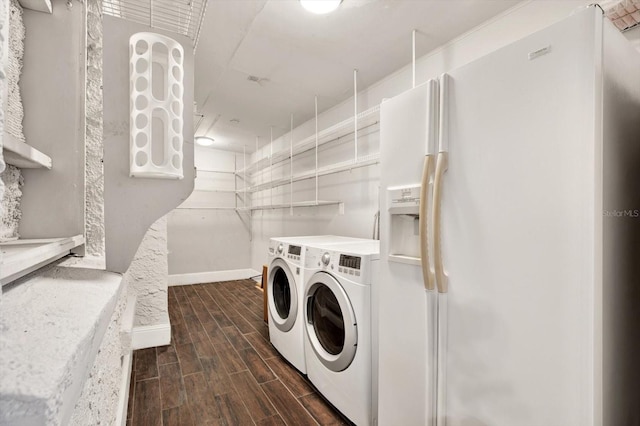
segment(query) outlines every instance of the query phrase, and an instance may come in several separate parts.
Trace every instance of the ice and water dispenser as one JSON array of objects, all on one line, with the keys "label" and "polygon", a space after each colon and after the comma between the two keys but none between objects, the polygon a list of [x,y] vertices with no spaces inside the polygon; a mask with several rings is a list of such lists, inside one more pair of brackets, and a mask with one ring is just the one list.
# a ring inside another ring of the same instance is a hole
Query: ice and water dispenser
[{"label": "ice and water dispenser", "polygon": [[419,184],[399,187],[388,187],[387,192],[390,220],[390,239],[388,260],[395,262],[420,265],[421,258],[420,254],[419,223],[420,192],[421,188]]}]

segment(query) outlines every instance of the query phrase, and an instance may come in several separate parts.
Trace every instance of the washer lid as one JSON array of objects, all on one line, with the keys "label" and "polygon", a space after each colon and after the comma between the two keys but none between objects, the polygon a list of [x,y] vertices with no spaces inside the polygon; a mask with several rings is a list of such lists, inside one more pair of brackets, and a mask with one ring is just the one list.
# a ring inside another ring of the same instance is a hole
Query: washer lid
[{"label": "washer lid", "polygon": [[292,328],[296,320],[297,315],[298,299],[297,287],[294,276],[286,262],[280,258],[276,258],[270,265],[268,279],[268,301],[270,318],[279,330],[286,332]]},{"label": "washer lid", "polygon": [[309,286],[306,292],[305,315],[305,324],[306,334],[315,354],[325,367],[336,372],[343,371],[350,365],[354,358],[357,350],[357,327],[355,314],[348,297],[343,288],[335,278],[329,274],[321,271],[314,274],[308,282]]}]

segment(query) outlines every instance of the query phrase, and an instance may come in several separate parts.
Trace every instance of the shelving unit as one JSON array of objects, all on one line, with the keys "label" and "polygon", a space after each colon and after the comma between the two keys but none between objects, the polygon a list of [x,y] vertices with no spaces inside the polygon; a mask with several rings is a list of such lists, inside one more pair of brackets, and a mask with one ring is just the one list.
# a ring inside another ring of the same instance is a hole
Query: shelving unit
[{"label": "shelving unit", "polygon": [[[211,175],[220,174],[233,176],[234,182],[233,181],[234,188],[202,188],[194,189],[193,193],[201,192],[206,193],[235,194],[234,195],[236,199],[233,206],[198,206],[196,205],[180,206],[175,209],[180,210],[231,210],[236,211],[238,208],[236,203],[239,192],[236,188],[235,178],[236,180],[236,172],[227,170],[216,170],[196,169],[196,178],[202,178],[202,175],[213,174]],[[232,183],[230,181],[226,183]]]},{"label": "shelving unit", "polygon": [[[5,285],[69,254],[74,249],[84,244],[85,240],[83,234],[73,236],[57,238],[35,239],[19,239],[0,243],[0,251],[2,255],[0,259],[0,285]],[[39,168],[52,169],[52,159],[45,154],[26,143],[17,139],[9,133],[4,133],[2,152],[6,163],[22,169],[35,169]]]},{"label": "shelving unit", "polygon": [[5,132],[3,142],[3,152],[5,163],[21,168],[41,168],[52,169],[52,161],[50,157],[24,142],[18,140],[10,134],[6,133]]},{"label": "shelving unit", "polygon": [[[333,142],[351,135],[355,134],[354,123],[357,119],[358,130],[363,130],[379,123],[379,115],[380,107],[377,105],[350,118],[340,122],[319,132],[317,136],[317,143],[318,147],[330,142]],[[316,146],[316,135],[314,134],[302,140],[294,145],[292,150],[289,148],[281,150],[271,155],[258,160],[237,172],[237,174],[244,174],[254,172],[277,164],[290,159],[292,157],[314,149]]]},{"label": "shelving unit", "polygon": [[[214,170],[196,169],[196,178],[198,178],[201,173],[205,175],[210,174],[215,174],[230,175],[235,176],[235,171],[218,170]],[[208,192],[225,193],[236,193],[236,189],[226,188],[213,188],[209,189],[194,189],[194,191]]]},{"label": "shelving unit", "polygon": [[275,209],[295,208],[304,207],[313,207],[335,205],[342,206],[340,209],[343,210],[343,206],[343,202],[339,201],[308,201],[306,202],[297,202],[282,204],[265,205],[249,207],[245,208],[240,208],[237,210],[246,211],[264,210]]},{"label": "shelving unit", "polygon": [[[278,151],[256,161],[237,172],[238,176],[254,176],[258,173],[271,169],[275,166],[280,167],[285,161],[289,161],[290,175],[273,179],[243,188],[244,193],[253,194],[287,185],[290,185],[290,203],[266,204],[247,207],[239,210],[249,211],[281,209],[303,207],[313,207],[331,205],[338,205],[340,214],[344,214],[344,205],[342,201],[324,201],[318,199],[318,181],[319,177],[378,164],[380,160],[379,153],[358,156],[358,132],[363,130],[376,131],[380,120],[379,115],[380,107],[376,106],[338,123],[314,134],[293,145],[293,141],[289,148]],[[318,148],[332,142],[338,142],[342,139],[352,137],[354,141],[354,158],[338,162],[322,167],[318,167]],[[315,200],[293,202],[293,183],[305,180],[316,179],[316,195]],[[293,173],[293,165],[294,157],[315,150],[315,167],[299,173]]]},{"label": "shelving unit", "polygon": [[198,189],[200,190],[195,190],[193,191],[205,192],[224,193],[237,193],[237,191],[233,189]]},{"label": "shelving unit", "polygon": [[24,239],[0,243],[0,250],[2,253],[2,262],[0,270],[0,284],[4,285],[33,271],[45,265],[70,254],[71,250],[85,243],[84,235],[76,235],[76,236],[64,238],[40,239]]},{"label": "shelving unit", "polygon": [[294,174],[293,178],[288,177],[275,180],[247,188],[247,192],[254,193],[289,184],[291,181],[296,182],[313,178],[318,177],[369,166],[371,165],[378,164],[380,160],[379,153],[361,157],[358,161],[349,160],[317,169],[317,172],[313,170],[297,174]]},{"label": "shelving unit", "polygon": [[222,210],[237,211],[238,209],[234,207],[199,207],[195,206],[193,207],[177,207],[174,209],[179,210]]},{"label": "shelving unit", "polygon": [[[291,142],[289,147],[273,152],[273,140],[271,144],[271,151],[269,155],[232,172],[227,170],[197,170],[198,174],[203,173],[234,174],[234,189],[217,188],[213,189],[202,189],[202,192],[235,193],[235,207],[199,207],[193,206],[177,208],[182,209],[200,209],[233,210],[240,212],[251,212],[260,210],[295,209],[293,208],[328,206],[335,205],[339,207],[340,214],[344,213],[344,201],[336,200],[318,200],[318,178],[329,175],[378,164],[380,160],[379,153],[357,156],[358,132],[366,131],[372,133],[377,131],[380,120],[379,113],[381,107],[375,106],[327,128],[303,139],[296,143]],[[333,142],[337,143],[346,138],[353,139],[355,146],[353,158],[318,168],[318,148]],[[289,202],[284,202],[255,205],[239,205],[238,200],[249,200],[253,194],[287,185],[291,186]],[[293,201],[293,183],[310,179],[316,179],[316,196],[314,200],[304,201]],[[293,167],[294,157],[312,151],[316,151],[316,164],[314,168],[293,174]],[[285,166],[289,160],[290,174],[256,184],[248,184],[260,173],[264,173],[277,167]],[[241,180],[242,188],[237,184]],[[246,165],[246,151],[244,155]]]},{"label": "shelving unit", "polygon": [[[77,247],[85,243],[84,235],[80,234],[74,236],[58,238],[34,239],[19,239],[0,243],[0,251],[2,255],[0,259],[0,285],[5,285],[69,254]],[[4,133],[2,153],[6,163],[22,169],[34,169],[39,168],[52,169],[52,160],[49,156],[34,148],[28,144],[17,139],[9,133]]]},{"label": "shelving unit", "polygon": [[236,174],[236,172],[234,171],[215,170],[214,170],[196,169],[196,174],[199,173],[209,173],[228,174]]}]

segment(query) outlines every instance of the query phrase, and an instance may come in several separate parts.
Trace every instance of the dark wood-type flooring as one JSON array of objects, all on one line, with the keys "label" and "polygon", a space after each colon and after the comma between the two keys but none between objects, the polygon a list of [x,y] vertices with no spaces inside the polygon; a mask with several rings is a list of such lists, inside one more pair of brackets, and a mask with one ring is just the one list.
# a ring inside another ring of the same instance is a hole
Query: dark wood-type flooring
[{"label": "dark wood-type flooring", "polygon": [[196,285],[170,287],[168,300],[173,342],[168,346],[138,350],[134,354],[127,418],[127,425],[180,425],[335,425],[348,423],[321,398],[307,380],[283,359],[269,342],[268,327],[263,321],[263,304],[262,293],[251,279]]}]

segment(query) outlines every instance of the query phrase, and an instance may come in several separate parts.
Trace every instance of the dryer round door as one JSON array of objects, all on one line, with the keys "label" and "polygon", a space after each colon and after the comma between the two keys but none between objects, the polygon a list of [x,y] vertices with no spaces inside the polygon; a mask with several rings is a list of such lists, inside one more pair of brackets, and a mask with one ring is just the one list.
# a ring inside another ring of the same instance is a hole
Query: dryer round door
[{"label": "dryer round door", "polygon": [[332,371],[338,372],[346,369],[354,359],[357,348],[357,330],[356,317],[346,292],[336,279],[326,272],[316,272],[308,282],[308,287],[306,293],[305,316],[306,320],[306,334],[317,357],[323,365]]},{"label": "dryer round door", "polygon": [[268,299],[270,318],[279,330],[286,332],[292,328],[295,322],[297,316],[298,298],[297,288],[295,279],[290,269],[284,260],[277,258],[271,264],[268,279]]}]

